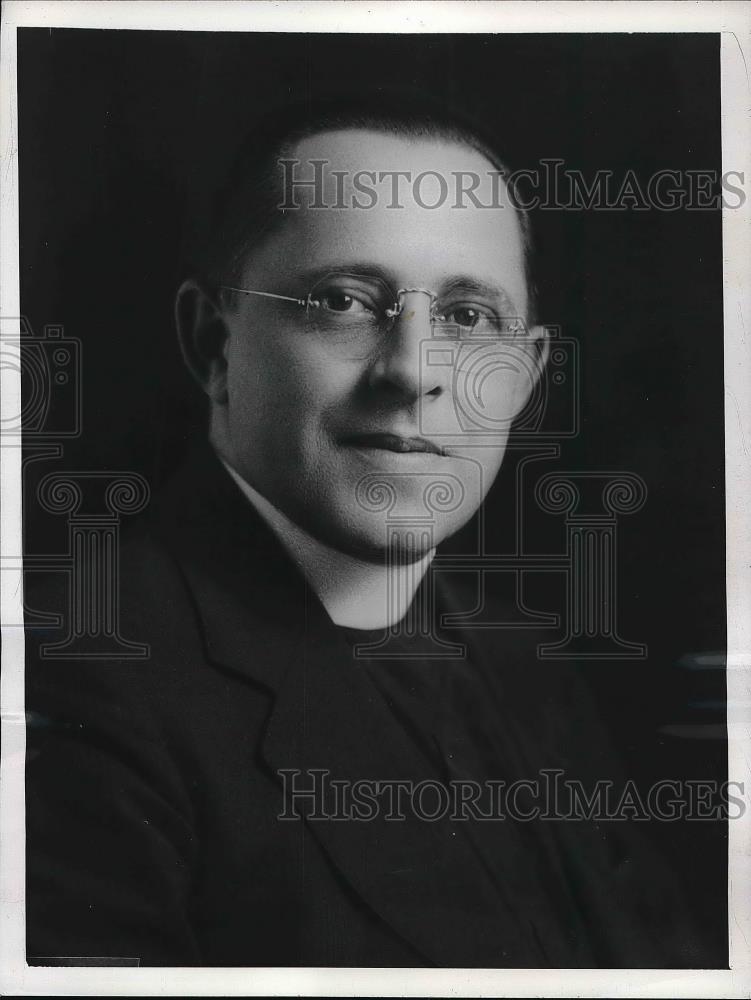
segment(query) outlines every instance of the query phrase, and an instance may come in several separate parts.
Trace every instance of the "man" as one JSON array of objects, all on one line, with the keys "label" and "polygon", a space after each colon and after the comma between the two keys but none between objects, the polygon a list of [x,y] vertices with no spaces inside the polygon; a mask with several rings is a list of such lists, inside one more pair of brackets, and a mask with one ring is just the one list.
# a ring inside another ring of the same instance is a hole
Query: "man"
[{"label": "man", "polygon": [[[168,965],[501,966],[701,966],[702,955],[666,869],[630,831],[605,831],[592,822],[529,823],[520,815],[482,821],[470,808],[457,817],[415,803],[408,790],[467,782],[500,789],[555,767],[599,779],[616,775],[594,709],[575,672],[536,663],[534,637],[448,629],[445,616],[473,605],[430,568],[435,548],[473,516],[501,467],[511,423],[527,402],[545,363],[546,347],[532,310],[527,219],[510,204],[495,153],[474,132],[423,109],[307,108],[256,132],[198,245],[192,277],[179,288],[176,311],[184,357],[209,399],[209,440],[160,496],[121,554],[120,609],[123,633],[149,645],[148,660],[44,662],[30,642],[28,705],[33,712],[28,769],[28,954],[32,962],[72,956]],[[485,433],[478,439],[458,417],[473,392],[482,402]],[[445,198],[444,179],[463,179]]]}]

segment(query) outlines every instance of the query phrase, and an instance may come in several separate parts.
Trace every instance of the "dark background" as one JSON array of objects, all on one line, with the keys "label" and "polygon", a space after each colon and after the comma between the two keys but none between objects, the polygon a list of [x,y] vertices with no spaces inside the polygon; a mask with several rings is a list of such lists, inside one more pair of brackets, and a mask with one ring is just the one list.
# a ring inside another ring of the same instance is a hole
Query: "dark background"
[{"label": "dark background", "polygon": [[[154,483],[175,466],[202,422],[202,402],[182,370],[171,317],[190,195],[219,174],[255,118],[282,102],[344,89],[425,91],[470,115],[506,142],[512,166],[535,167],[542,157],[559,157],[590,180],[599,169],[634,170],[644,182],[657,170],[721,169],[719,35],[348,36],[23,29],[19,31],[20,233],[22,310],[38,337],[51,322],[82,341],[83,434],[66,443],[63,459],[29,464],[26,479],[27,551],[64,551],[64,524],[38,509],[34,484],[50,469],[138,470]],[[696,668],[696,655],[725,650],[722,261],[720,211],[537,211],[540,316],[580,342],[582,359],[581,434],[565,442],[555,468],[636,472],[650,491],[645,509],[620,523],[619,626],[624,638],[648,643],[647,661],[586,663],[608,724],[623,747],[629,774],[645,779],[725,777],[724,670]],[[722,955],[726,933],[725,831],[723,824],[649,824],[687,880],[699,915]],[[512,544],[513,454],[487,503],[488,545],[499,551]],[[561,552],[565,538],[560,523],[548,519],[549,545]]]}]

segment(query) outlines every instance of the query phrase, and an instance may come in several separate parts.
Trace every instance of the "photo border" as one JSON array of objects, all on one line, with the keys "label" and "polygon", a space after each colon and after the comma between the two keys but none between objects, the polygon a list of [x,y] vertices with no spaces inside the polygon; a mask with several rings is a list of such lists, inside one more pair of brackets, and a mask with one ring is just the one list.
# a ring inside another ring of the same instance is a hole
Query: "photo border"
[{"label": "photo border", "polygon": [[[485,970],[270,968],[47,968],[26,966],[24,911],[25,879],[23,629],[2,625],[2,759],[0,763],[0,993],[18,995],[195,995],[418,996],[745,997],[751,995],[751,810],[729,824],[729,970]],[[0,146],[2,161],[0,200],[0,318],[20,317],[18,251],[18,148],[16,28],[28,27],[264,32],[441,33],[530,33],[721,32],[722,170],[741,170],[751,179],[751,121],[749,117],[751,50],[751,5],[743,3],[616,2],[418,2],[354,4],[332,0],[326,3],[206,2],[20,2],[3,2],[0,41]],[[751,439],[751,207],[748,198],[740,208],[723,209],[728,659],[728,778],[751,790],[751,505],[749,498]],[[21,447],[4,442],[0,452],[0,540],[3,552],[21,552]],[[0,573],[1,621],[22,621],[22,574],[20,570]],[[3,417],[20,412],[20,375],[3,368],[0,398]]]}]

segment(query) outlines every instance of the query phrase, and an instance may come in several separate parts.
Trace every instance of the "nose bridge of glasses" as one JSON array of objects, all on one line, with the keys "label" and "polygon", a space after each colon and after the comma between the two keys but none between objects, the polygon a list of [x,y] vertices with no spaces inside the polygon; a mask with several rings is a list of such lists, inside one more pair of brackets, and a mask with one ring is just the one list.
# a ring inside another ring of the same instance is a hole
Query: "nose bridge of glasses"
[{"label": "nose bridge of glasses", "polygon": [[434,314],[437,298],[436,294],[432,290],[420,287],[399,288],[396,293],[396,300],[394,306],[386,311],[386,316],[392,319],[394,319],[402,314],[407,306],[405,296],[418,293],[427,295],[429,299],[429,315],[432,321]]}]

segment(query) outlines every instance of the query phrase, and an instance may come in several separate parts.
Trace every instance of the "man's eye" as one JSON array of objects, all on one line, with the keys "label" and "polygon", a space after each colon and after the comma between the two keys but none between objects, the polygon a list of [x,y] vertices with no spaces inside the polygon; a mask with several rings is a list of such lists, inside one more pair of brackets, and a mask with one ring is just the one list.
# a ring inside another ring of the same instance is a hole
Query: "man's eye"
[{"label": "man's eye", "polygon": [[488,323],[492,323],[494,317],[489,311],[470,306],[455,306],[445,312],[445,319],[448,324],[453,324],[463,328],[474,329],[479,326]]},{"label": "man's eye", "polygon": [[370,311],[363,301],[343,291],[331,290],[320,295],[320,302],[322,308],[332,312],[360,314],[365,313]]},{"label": "man's eye", "polygon": [[450,315],[451,320],[461,326],[470,328],[474,328],[477,324],[480,318],[480,313],[470,307],[461,307],[453,310]]}]

